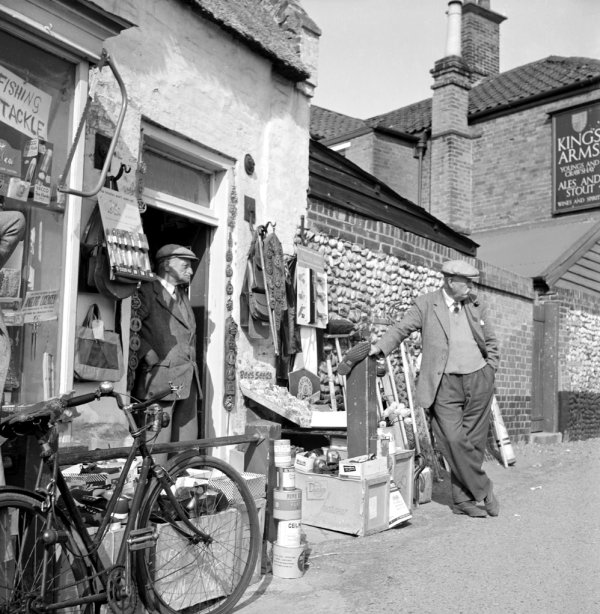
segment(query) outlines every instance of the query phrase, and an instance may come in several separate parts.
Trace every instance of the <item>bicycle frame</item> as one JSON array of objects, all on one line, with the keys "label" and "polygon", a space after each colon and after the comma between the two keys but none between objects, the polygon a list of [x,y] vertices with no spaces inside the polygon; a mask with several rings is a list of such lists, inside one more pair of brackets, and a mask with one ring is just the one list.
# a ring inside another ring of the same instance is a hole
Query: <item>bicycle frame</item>
[{"label": "bicycle frame", "polygon": [[[172,483],[168,478],[168,471],[160,465],[155,465],[145,440],[145,427],[138,428],[129,410],[115,396],[129,423],[134,442],[127,457],[120,476],[105,510],[105,514],[93,537],[89,533],[73,496],[62,473],[58,467],[58,452],[53,456],[44,458],[45,464],[51,466],[54,482],[62,498],[67,517],[72,523],[86,550],[81,554],[91,563],[93,571],[89,578],[98,578],[102,585],[104,591],[98,594],[63,601],[59,604],[47,606],[47,612],[73,606],[96,602],[106,603],[107,574],[110,570],[119,567],[125,567],[125,591],[130,592],[131,586],[130,551],[150,546],[156,538],[145,529],[135,529],[138,515],[144,496],[149,489],[154,478],[158,480],[174,511],[177,520],[182,522],[185,528],[177,525],[172,520],[166,519],[178,532],[183,533],[189,540],[209,542],[211,538],[189,521],[185,511],[171,490]],[[110,566],[105,565],[98,553],[103,540],[106,535],[115,508],[134,460],[138,455],[142,455],[142,463],[138,482],[135,489],[118,554],[115,562]],[[60,537],[56,531],[52,532],[53,514],[48,514],[46,529],[50,537],[47,545],[55,544]],[[56,493],[51,487],[49,492],[37,488],[37,493],[45,493],[46,505],[54,506],[56,502]],[[188,453],[182,451],[167,463],[167,468]],[[45,569],[49,567],[49,559],[53,553],[47,548],[44,554]],[[44,581],[41,599],[46,598]]]}]

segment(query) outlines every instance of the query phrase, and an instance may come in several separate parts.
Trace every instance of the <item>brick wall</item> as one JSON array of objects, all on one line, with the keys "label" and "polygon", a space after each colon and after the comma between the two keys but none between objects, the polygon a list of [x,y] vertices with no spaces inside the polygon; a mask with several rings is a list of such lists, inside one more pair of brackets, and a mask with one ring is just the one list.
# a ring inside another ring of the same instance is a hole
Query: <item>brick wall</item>
[{"label": "brick wall", "polygon": [[375,174],[373,161],[374,157],[373,153],[374,147],[374,135],[372,131],[366,134],[356,137],[352,139],[350,147],[346,149],[344,154],[346,158],[367,172]]},{"label": "brick wall", "polygon": [[469,89],[469,74],[463,61],[459,58],[451,56],[437,62],[433,71],[434,79],[432,105],[432,129],[430,153],[432,170],[435,174],[435,181],[430,184],[430,212],[454,229],[467,234],[471,232],[471,200],[472,196],[471,179],[471,169],[473,165],[472,150],[472,142],[467,124],[467,116]]},{"label": "brick wall", "polygon": [[461,36],[462,57],[473,72],[473,80],[476,81],[485,76],[495,75],[499,74],[499,24],[497,19],[489,19],[484,15],[470,10],[469,4],[465,4],[463,8]]},{"label": "brick wall", "polygon": [[377,169],[375,175],[399,194],[416,203],[418,198],[418,161],[414,156],[414,143],[403,143],[381,134],[375,139],[373,153],[373,168]]},{"label": "brick wall", "polygon": [[551,103],[477,124],[473,127],[480,137],[473,140],[473,159],[476,163],[472,167],[473,210],[472,231],[504,227],[533,221],[540,222],[552,219],[552,126],[549,113],[592,100],[596,97],[598,92],[576,97],[560,103]]},{"label": "brick wall", "polygon": [[[488,302],[498,335],[502,358],[497,377],[497,396],[509,433],[514,440],[524,439],[529,433],[531,409],[531,362],[533,302],[529,281],[475,259],[465,257],[453,250],[397,228],[310,198],[308,208],[307,237],[311,246],[326,256],[330,315],[348,318],[364,329],[366,336],[378,337],[385,329],[390,317],[401,314],[410,306],[417,295],[434,290],[441,285],[440,265],[447,259],[462,258],[471,262],[481,270],[480,294]],[[408,349],[413,358],[420,352],[419,335],[412,335]],[[393,362],[397,375],[402,372],[396,355]],[[397,377],[399,390],[404,390],[403,377]]]}]

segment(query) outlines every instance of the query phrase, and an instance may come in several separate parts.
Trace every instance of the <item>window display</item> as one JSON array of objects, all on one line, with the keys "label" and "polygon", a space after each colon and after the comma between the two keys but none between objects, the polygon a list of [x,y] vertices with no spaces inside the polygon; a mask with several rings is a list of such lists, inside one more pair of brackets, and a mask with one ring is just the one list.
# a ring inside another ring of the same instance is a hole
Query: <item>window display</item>
[{"label": "window display", "polygon": [[0,306],[11,337],[12,355],[4,392],[4,404],[29,403],[57,394],[54,370],[57,360],[60,304],[63,273],[64,225],[64,207],[57,197],[57,176],[67,157],[71,109],[75,84],[75,66],[6,32],[0,31],[0,209],[22,211],[26,220],[25,238],[0,272]]}]

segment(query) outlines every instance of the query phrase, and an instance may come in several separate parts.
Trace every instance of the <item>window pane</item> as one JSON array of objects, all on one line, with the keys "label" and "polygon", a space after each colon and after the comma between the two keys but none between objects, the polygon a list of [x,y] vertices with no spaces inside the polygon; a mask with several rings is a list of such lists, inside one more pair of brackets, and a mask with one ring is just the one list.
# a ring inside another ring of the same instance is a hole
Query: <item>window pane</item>
[{"label": "window pane", "polygon": [[[44,393],[57,393],[54,365],[58,363],[58,316],[41,308],[61,289],[63,273],[62,253],[64,241],[63,212],[56,202],[57,177],[63,170],[69,147],[68,137],[75,80],[75,66],[5,32],[0,31],[0,71],[3,76],[2,83],[12,89],[4,92],[3,100],[17,107],[19,87],[26,93],[30,84],[48,105],[42,117],[47,126],[47,141],[40,143],[36,153],[31,147],[31,135],[15,119],[15,113],[0,117],[0,143],[5,151],[17,152],[15,165],[4,165],[0,172],[0,197],[5,209],[21,210],[27,222],[25,239],[0,273],[0,303],[10,335],[12,351],[4,398],[6,403],[31,403],[44,399]],[[9,190],[11,180],[31,180],[29,190],[24,189],[17,193]],[[29,294],[35,312],[25,317],[22,307]],[[23,117],[33,117],[25,113],[29,99],[25,93],[21,97]],[[55,313],[61,312],[59,303]],[[36,103],[31,98],[31,109]],[[35,184],[42,187],[37,192]],[[36,296],[32,292],[44,293]],[[27,172],[31,167],[30,178]]]},{"label": "window pane", "polygon": [[210,175],[200,170],[163,156],[152,151],[145,150],[143,159],[146,165],[146,173],[144,177],[144,183],[145,187],[168,194],[175,197],[207,207],[210,205]]}]

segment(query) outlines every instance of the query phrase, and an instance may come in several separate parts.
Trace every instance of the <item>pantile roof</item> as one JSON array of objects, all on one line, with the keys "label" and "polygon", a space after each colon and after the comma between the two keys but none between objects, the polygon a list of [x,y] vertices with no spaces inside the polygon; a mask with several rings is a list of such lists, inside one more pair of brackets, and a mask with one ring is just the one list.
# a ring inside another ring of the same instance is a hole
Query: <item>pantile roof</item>
[{"label": "pantile roof", "polygon": [[369,127],[365,121],[345,115],[315,105],[311,105],[310,130],[311,138],[319,141],[334,138],[339,135],[344,135]]},{"label": "pantile roof", "polygon": [[[481,115],[518,107],[533,100],[554,95],[572,88],[577,88],[600,83],[600,60],[578,57],[549,56],[549,57],[524,65],[483,80],[472,87],[469,97],[469,118],[474,119]],[[410,134],[415,134],[431,127],[431,97],[401,108],[363,120],[363,125],[373,128],[387,128]],[[311,117],[311,134],[318,139],[328,139],[341,137],[348,126],[346,116],[322,109],[313,106]],[[322,129],[325,112],[327,113],[326,131]],[[333,115],[341,116],[338,121]],[[354,122],[362,121],[352,118]]]},{"label": "pantile roof", "polygon": [[255,0],[185,0],[199,11],[209,20],[217,24],[236,38],[243,41],[246,45],[272,61],[279,72],[286,77],[295,82],[303,81],[310,76],[310,72],[301,60],[296,50],[293,35],[278,25],[274,13],[262,2]]}]

